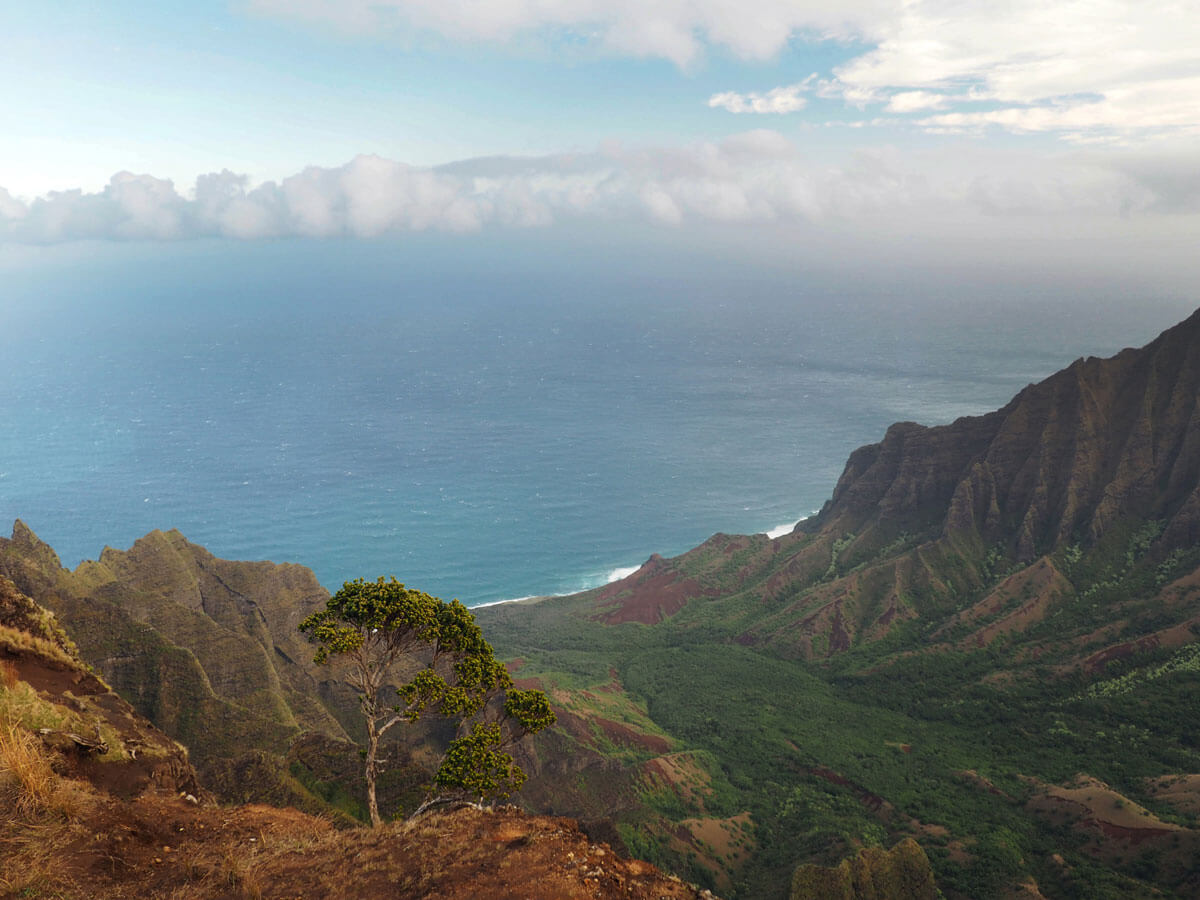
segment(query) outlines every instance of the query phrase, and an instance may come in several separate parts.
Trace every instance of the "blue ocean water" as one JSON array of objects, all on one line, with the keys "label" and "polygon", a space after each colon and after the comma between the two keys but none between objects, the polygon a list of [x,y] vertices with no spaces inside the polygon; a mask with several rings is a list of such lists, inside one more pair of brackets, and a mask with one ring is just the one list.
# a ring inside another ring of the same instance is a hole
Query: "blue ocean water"
[{"label": "blue ocean water", "polygon": [[765,532],[813,513],[829,495],[849,452],[904,418],[934,424],[988,411],[1080,355],[1104,355],[1145,341],[1190,311],[1181,299],[1102,297],[1058,283],[1034,285],[917,273],[893,280],[777,269],[700,256],[589,252],[571,245],[428,238],[396,243],[302,242],[51,248],[7,260],[0,289],[0,518],[23,518],[72,566],[108,545],[126,547],[151,528],[175,528],[221,557],[303,562],[331,589],[350,578],[394,574],[411,585],[471,604],[593,587],[654,553],[677,554],[717,532]]}]

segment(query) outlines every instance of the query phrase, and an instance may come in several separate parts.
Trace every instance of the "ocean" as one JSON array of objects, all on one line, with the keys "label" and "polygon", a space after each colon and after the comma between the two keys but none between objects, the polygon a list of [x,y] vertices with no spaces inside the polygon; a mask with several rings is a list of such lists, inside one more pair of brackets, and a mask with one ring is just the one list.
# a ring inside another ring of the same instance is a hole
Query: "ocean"
[{"label": "ocean", "polygon": [[1187,301],[1056,279],[1005,279],[982,273],[901,272],[867,277],[850,270],[774,266],[704,253],[595,248],[532,236],[419,237],[390,242],[300,241],[143,245],[99,244],[10,252],[0,260],[0,518],[25,520],[71,566],[156,529],[176,528],[220,557],[302,562],[331,590],[350,578],[394,575],[410,585],[469,605],[585,589],[630,571],[653,553],[678,554],[716,533],[780,532],[817,510],[831,493],[848,454],[901,419],[935,425],[998,408],[1022,387],[1085,355],[1105,355],[1144,342],[1191,311]]}]

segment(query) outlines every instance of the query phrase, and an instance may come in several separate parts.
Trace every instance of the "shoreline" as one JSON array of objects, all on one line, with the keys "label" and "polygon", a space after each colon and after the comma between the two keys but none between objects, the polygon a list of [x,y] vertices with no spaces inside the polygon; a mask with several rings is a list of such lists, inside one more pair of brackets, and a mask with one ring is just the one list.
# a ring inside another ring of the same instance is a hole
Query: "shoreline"
[{"label": "shoreline", "polygon": [[560,596],[567,596],[565,595],[533,595],[523,597],[508,599],[495,600],[477,604],[467,608],[473,610],[507,604],[527,604],[531,605],[537,603]]},{"label": "shoreline", "polygon": [[[607,579],[594,585],[565,594],[541,594],[487,601],[467,608],[474,610],[506,604],[522,603],[530,605],[558,597],[581,593],[614,583],[632,575],[642,567],[644,563],[636,566],[618,567],[610,570]],[[774,540],[792,533],[797,525],[816,513],[807,516],[754,534],[763,534],[769,539]]]}]

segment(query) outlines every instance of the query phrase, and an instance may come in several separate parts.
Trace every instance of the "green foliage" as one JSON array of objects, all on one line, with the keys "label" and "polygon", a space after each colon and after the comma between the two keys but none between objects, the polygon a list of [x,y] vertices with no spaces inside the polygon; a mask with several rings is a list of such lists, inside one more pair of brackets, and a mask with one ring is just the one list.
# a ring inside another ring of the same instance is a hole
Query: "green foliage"
[{"label": "green foliage", "polygon": [[554,724],[555,715],[544,692],[536,690],[525,690],[509,689],[505,701],[505,714],[514,720],[528,733],[535,733]]},{"label": "green foliage", "polygon": [[[752,814],[754,850],[722,895],[746,898],[786,896],[791,871],[805,862],[833,866],[857,849],[915,836],[927,852],[942,891],[954,899],[1009,896],[1017,883],[1034,877],[1048,898],[1176,895],[1179,875],[1140,852],[1119,861],[1093,858],[1088,833],[1046,820],[1026,805],[1033,791],[1029,779],[1064,785],[1082,771],[1171,822],[1170,808],[1148,796],[1144,778],[1200,770],[1200,739],[1187,698],[1200,692],[1200,647],[1137,650],[1139,637],[1188,619],[1200,600],[1188,583],[1159,592],[1200,564],[1200,548],[1161,550],[1162,523],[1130,520],[1111,527],[1099,542],[1064,545],[1052,560],[1075,590],[1058,590],[1042,621],[1027,622],[1022,632],[979,649],[948,649],[989,618],[945,628],[951,614],[971,607],[1019,567],[1004,545],[972,547],[960,554],[922,545],[923,573],[909,580],[883,579],[917,618],[893,625],[882,639],[857,640],[850,650],[818,662],[798,662],[788,631],[806,614],[803,593],[865,560],[850,551],[851,535],[836,541],[836,554],[805,560],[804,575],[780,590],[746,586],[716,602],[697,598],[661,625],[606,627],[591,621],[586,597],[486,615],[490,635],[504,655],[525,659],[524,676],[545,677],[576,693],[613,679],[639,703],[675,751],[700,752],[713,761],[713,796],[703,798],[708,815]],[[662,825],[696,814],[672,791],[648,791],[640,798],[650,817],[617,822],[622,835],[638,854],[683,873],[690,865]],[[875,614],[871,565],[914,539],[902,535],[871,560],[844,608],[864,622]],[[681,558],[695,578],[721,572],[721,548],[715,545]],[[1112,644],[1127,641],[1129,656],[1112,662],[1098,678],[1078,663]],[[628,766],[628,750],[596,741],[592,749]],[[798,558],[779,552],[761,571],[779,572]],[[987,616],[1003,616],[1033,597],[1031,592]]]},{"label": "green foliage", "polygon": [[[326,608],[309,616],[298,626],[318,647],[314,659],[318,664],[344,663],[346,679],[358,693],[367,728],[365,772],[369,813],[373,824],[380,823],[375,787],[380,768],[379,742],[384,733],[400,722],[414,723],[427,715],[438,715],[458,723],[459,730],[470,729],[469,734],[453,740],[434,780],[434,788],[481,797],[508,796],[526,777],[502,748],[555,722],[554,714],[542,692],[512,690],[512,679],[483,636],[470,611],[456,600],[450,603],[383,577],[371,582],[360,579],[347,583],[327,602]],[[489,700],[507,691],[498,720],[489,721]],[[401,665],[410,670],[414,661],[423,663],[407,681],[398,681]],[[394,692],[400,703],[390,705],[385,698]]]},{"label": "green foliage", "polygon": [[514,762],[511,756],[502,750],[504,739],[500,725],[496,723],[477,723],[470,734],[452,741],[435,777],[435,783],[442,791],[459,792],[470,797],[503,799],[509,796],[525,782],[527,776]]},{"label": "green foliage", "polygon": [[1200,673],[1200,644],[1191,644],[1182,648],[1171,656],[1166,662],[1128,672],[1117,677],[1092,683],[1086,688],[1085,695],[1090,698],[1109,698],[1128,693],[1152,681],[1177,673]]},{"label": "green foliage", "polygon": [[838,576],[841,571],[839,567],[839,557],[843,551],[853,543],[857,536],[852,533],[847,533],[841,538],[834,541],[831,548],[831,553],[829,566],[823,576],[825,580],[830,580]]}]

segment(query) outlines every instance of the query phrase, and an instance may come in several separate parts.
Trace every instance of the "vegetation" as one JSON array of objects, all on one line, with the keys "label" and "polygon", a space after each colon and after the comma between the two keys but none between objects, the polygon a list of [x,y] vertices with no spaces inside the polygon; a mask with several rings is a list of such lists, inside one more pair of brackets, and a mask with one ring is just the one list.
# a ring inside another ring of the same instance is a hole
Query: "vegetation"
[{"label": "vegetation", "polygon": [[793,876],[789,900],[857,900],[861,898],[886,898],[890,900],[935,900],[939,895],[927,857],[915,841],[906,839],[888,852],[878,848],[867,848],[833,868],[805,865],[798,868]]},{"label": "vegetation", "polygon": [[306,618],[299,627],[317,646],[316,663],[341,662],[347,682],[357,691],[367,731],[364,777],[367,788],[368,813],[373,826],[381,824],[375,787],[381,764],[380,740],[395,724],[414,723],[429,713],[458,722],[459,735],[453,740],[433,780],[439,798],[452,794],[481,798],[509,796],[526,778],[504,749],[524,735],[539,732],[556,721],[543,692],[516,690],[506,669],[482,635],[471,614],[458,600],[449,603],[382,577],[373,583],[360,579],[345,583],[322,610]]},{"label": "vegetation", "polygon": [[[773,610],[751,583],[716,603],[695,601],[659,626],[604,626],[591,620],[586,596],[521,608],[489,608],[480,617],[499,653],[525,660],[521,673],[565,694],[576,715],[612,708],[621,696],[648,716],[639,731],[668,736],[673,752],[699,752],[714,760],[702,803],[710,816],[751,813],[753,849],[721,894],[734,897],[785,897],[799,865],[836,866],[860,850],[914,837],[928,854],[939,887],[949,898],[999,898],[1032,877],[1046,897],[1190,896],[1196,888],[1186,860],[1200,849],[1197,816],[1163,802],[1147,788],[1151,778],[1200,771],[1200,734],[1185,698],[1200,690],[1196,634],[1175,648],[1135,639],[1200,614],[1200,589],[1173,585],[1200,562],[1193,550],[1158,552],[1154,540],[1162,525],[1134,521],[1115,526],[1102,542],[1068,544],[1050,560],[1064,577],[1043,616],[980,647],[964,638],[1035,599],[1026,567],[997,545],[980,546],[979,557],[938,555],[928,584],[959,585],[952,590],[912,585],[909,592],[930,617],[898,624],[884,637],[861,641],[826,659],[788,659],[785,644],[746,642],[746,629]],[[661,819],[640,815],[619,824],[628,845],[643,857],[715,888],[709,869],[669,836],[694,811],[673,792],[645,791],[641,798]],[[1152,828],[1182,827],[1175,837],[1136,843],[1105,837],[1082,806],[1078,819],[1049,817],[1038,799],[1052,786],[1070,784],[1081,772],[1093,777],[1116,802],[1093,810],[1101,819],[1144,808]],[[980,618],[938,632],[942,624],[988,597],[1002,583],[1008,585]],[[829,552],[805,589],[786,598],[798,604],[828,586]],[[615,749],[596,739],[586,749],[605,758],[630,761],[630,746]],[[724,578],[714,551],[706,547],[702,563],[715,581]],[[1130,644],[1100,663],[1084,662],[1124,639]]]}]

